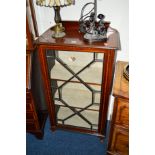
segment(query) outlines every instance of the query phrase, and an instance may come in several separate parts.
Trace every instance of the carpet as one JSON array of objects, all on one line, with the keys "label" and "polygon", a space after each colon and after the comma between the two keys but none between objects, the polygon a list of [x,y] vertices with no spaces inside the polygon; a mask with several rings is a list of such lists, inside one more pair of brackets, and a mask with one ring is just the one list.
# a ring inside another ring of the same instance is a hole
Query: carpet
[{"label": "carpet", "polygon": [[92,135],[77,133],[79,132],[74,132],[59,130],[54,131],[56,132],[51,132],[49,118],[48,118],[46,123],[45,125],[44,136],[43,140],[38,140],[34,135],[27,133],[26,136],[26,155],[106,155],[108,134],[109,134],[109,122],[108,120],[107,127],[107,135],[103,143],[101,143],[98,137]]}]

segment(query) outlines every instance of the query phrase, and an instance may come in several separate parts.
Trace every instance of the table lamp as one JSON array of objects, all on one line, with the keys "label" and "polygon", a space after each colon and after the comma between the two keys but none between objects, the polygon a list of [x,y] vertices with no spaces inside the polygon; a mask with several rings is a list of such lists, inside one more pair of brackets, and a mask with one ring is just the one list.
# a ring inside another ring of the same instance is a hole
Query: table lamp
[{"label": "table lamp", "polygon": [[36,4],[40,6],[51,7],[53,7],[55,12],[55,15],[54,19],[56,24],[52,29],[53,32],[52,37],[56,38],[60,38],[65,36],[65,29],[62,24],[61,21],[60,11],[60,7],[62,7],[74,4],[75,2],[75,0],[36,0]]}]

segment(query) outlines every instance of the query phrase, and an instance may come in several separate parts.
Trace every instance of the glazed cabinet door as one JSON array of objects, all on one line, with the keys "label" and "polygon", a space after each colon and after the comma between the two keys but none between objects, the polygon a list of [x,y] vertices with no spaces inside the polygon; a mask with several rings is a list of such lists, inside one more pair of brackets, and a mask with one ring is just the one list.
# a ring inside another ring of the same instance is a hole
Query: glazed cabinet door
[{"label": "glazed cabinet door", "polygon": [[99,113],[101,96],[102,86],[101,88],[102,83],[103,65],[104,58],[104,54],[98,53],[81,52],[69,51],[64,51],[46,50],[46,59],[48,66],[48,75],[50,80],[51,88],[51,95],[55,106],[56,120],[56,125],[60,127],[73,128],[84,130],[88,130],[94,132],[98,132],[99,117]]}]

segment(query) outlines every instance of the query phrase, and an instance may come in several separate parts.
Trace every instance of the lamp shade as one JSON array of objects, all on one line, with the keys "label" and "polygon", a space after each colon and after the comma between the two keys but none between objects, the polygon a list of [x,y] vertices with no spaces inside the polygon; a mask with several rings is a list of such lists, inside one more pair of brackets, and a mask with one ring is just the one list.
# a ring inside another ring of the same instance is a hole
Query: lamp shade
[{"label": "lamp shade", "polygon": [[52,7],[55,6],[64,6],[71,5],[75,3],[75,0],[36,0],[36,4],[42,6]]}]

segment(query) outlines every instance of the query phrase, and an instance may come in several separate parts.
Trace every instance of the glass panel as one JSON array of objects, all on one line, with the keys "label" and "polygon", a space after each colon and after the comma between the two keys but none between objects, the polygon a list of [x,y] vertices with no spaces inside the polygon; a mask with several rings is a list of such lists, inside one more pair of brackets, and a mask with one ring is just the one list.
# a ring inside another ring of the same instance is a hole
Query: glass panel
[{"label": "glass panel", "polygon": [[62,90],[62,99],[70,105],[68,106],[79,107],[83,108],[89,104],[91,104],[92,94],[92,92],[87,89],[84,85],[77,83],[69,83],[65,85]]},{"label": "glass panel", "polygon": [[91,66],[87,68],[82,72],[79,74],[79,77],[83,80],[88,83],[92,83],[101,84],[102,80],[101,76],[102,78],[102,63],[98,62],[94,62]]},{"label": "glass panel", "polygon": [[101,93],[101,89],[103,66],[103,61],[104,55],[101,53],[75,52],[61,51],[46,50],[46,54],[49,70],[49,74],[51,81],[51,87],[53,99],[56,107],[57,122],[58,124],[67,125],[93,130],[97,131],[98,127],[99,112]]}]

